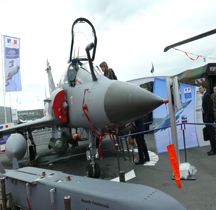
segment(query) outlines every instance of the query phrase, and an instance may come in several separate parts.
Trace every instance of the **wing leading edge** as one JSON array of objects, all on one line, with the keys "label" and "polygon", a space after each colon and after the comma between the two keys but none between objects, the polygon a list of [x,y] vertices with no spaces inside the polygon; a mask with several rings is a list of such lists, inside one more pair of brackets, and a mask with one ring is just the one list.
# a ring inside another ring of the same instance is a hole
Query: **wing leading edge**
[{"label": "wing leading edge", "polygon": [[2,129],[0,131],[0,138],[4,137],[2,136],[5,135],[20,132],[24,132],[28,130],[34,131],[33,130],[45,127],[50,127],[55,121],[55,119],[54,118],[50,116],[47,116],[33,121],[29,121],[25,123],[13,126],[13,127]]}]

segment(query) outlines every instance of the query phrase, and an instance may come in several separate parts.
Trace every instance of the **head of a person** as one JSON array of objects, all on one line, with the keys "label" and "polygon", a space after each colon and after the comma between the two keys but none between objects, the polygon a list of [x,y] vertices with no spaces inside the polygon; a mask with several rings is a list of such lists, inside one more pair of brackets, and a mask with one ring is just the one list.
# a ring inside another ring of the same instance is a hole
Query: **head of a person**
[{"label": "head of a person", "polygon": [[205,85],[201,84],[199,87],[199,91],[202,95],[204,93],[206,88]]},{"label": "head of a person", "polygon": [[100,65],[101,70],[104,72],[106,72],[108,70],[108,66],[106,62],[102,62]]},{"label": "head of a person", "polygon": [[216,96],[216,85],[214,88],[213,86],[213,91]]}]

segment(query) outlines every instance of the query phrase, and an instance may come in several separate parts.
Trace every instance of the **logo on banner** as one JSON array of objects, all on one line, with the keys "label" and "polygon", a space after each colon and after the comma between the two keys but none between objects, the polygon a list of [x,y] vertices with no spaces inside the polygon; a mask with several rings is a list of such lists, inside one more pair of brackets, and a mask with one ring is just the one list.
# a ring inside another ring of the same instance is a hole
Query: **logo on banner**
[{"label": "logo on banner", "polygon": [[11,48],[17,48],[18,46],[18,40],[13,38],[8,38],[6,37],[7,40],[5,44],[6,44],[6,47]]},{"label": "logo on banner", "polygon": [[189,98],[193,97],[192,96],[191,92],[191,88],[189,86],[188,88],[184,88],[184,94],[186,99]]}]

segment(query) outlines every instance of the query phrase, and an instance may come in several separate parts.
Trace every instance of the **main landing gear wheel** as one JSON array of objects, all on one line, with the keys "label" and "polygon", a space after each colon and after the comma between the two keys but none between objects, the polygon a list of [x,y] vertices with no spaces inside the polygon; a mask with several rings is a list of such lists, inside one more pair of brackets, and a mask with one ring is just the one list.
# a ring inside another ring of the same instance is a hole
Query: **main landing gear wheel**
[{"label": "main landing gear wheel", "polygon": [[99,178],[100,176],[100,168],[98,163],[96,163],[93,165],[90,164],[86,166],[86,176],[92,178]]},{"label": "main landing gear wheel", "polygon": [[90,164],[86,166],[86,176],[89,177],[93,178],[93,169],[92,164],[91,166]]}]

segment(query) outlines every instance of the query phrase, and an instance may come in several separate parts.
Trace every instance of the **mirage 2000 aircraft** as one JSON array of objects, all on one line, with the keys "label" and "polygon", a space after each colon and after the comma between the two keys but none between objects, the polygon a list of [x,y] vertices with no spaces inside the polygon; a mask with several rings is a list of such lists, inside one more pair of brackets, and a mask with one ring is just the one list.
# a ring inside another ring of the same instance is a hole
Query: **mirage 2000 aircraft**
[{"label": "mirage 2000 aircraft", "polygon": [[[97,41],[96,33],[94,28],[90,21],[84,18],[77,18],[72,26],[72,40],[69,61],[69,65],[66,71],[63,75],[60,84],[56,87],[53,80],[51,72],[51,68],[47,67],[50,95],[49,99],[44,100],[47,102],[45,109],[46,115],[41,119],[21,124],[10,128],[0,130],[0,139],[3,135],[12,134],[7,141],[5,151],[9,159],[17,158],[18,160],[22,159],[26,151],[26,147],[27,133],[32,144],[30,147],[30,156],[36,154],[36,147],[32,135],[33,130],[45,127],[52,127],[52,137],[49,144],[58,154],[62,154],[66,152],[68,146],[73,140],[71,133],[71,128],[84,128],[89,137],[90,143],[88,148],[90,156],[90,163],[86,168],[86,175],[92,177],[100,177],[100,171],[99,165],[95,163],[96,149],[96,139],[99,138],[100,142],[104,133],[114,131],[113,127],[118,127],[123,126],[143,116],[149,112],[163,104],[164,100],[150,92],[129,83],[115,80],[111,80],[107,78],[99,72],[97,67],[92,64],[95,56]],[[91,27],[93,35],[94,41],[87,45],[85,49],[86,53],[86,57],[78,58],[72,58],[74,42],[74,26],[78,23],[84,24],[87,23]],[[93,50],[91,55],[90,50]]]}]

